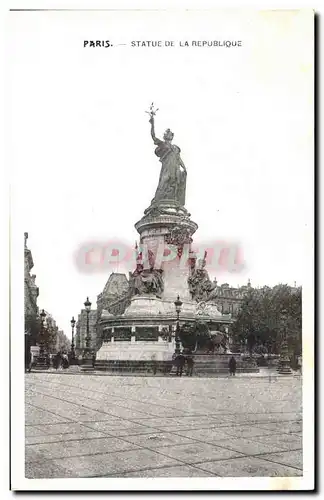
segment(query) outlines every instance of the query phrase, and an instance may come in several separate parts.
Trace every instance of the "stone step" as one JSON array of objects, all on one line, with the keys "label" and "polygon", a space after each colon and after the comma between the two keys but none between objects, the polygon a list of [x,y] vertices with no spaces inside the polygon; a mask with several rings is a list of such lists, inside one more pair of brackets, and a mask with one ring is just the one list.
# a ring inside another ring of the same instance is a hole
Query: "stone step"
[{"label": "stone step", "polygon": [[[95,371],[104,371],[112,373],[124,373],[129,372],[138,373],[161,373],[174,375],[176,371],[175,365],[171,362],[155,361],[157,362],[135,360],[131,361],[121,360],[111,361],[113,360],[97,360],[95,366]],[[195,375],[228,374],[229,371],[227,362],[218,362],[214,360],[212,361],[199,361],[194,364],[193,374]],[[242,362],[243,363],[237,363],[237,373],[255,373],[259,372],[259,368]],[[186,371],[186,365],[183,370],[184,375]]]}]

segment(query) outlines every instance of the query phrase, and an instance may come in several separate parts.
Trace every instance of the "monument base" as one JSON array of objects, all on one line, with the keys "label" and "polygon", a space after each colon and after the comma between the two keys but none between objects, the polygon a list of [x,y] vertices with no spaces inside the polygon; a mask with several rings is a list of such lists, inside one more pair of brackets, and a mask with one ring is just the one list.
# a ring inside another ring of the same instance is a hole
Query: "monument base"
[{"label": "monument base", "polygon": [[160,340],[158,341],[140,341],[132,342],[124,341],[104,342],[97,354],[95,366],[95,370],[114,372],[139,372],[146,373],[150,372],[167,374],[172,369],[172,357],[174,353],[175,346],[174,341],[169,342]]},{"label": "monument base", "polygon": [[163,341],[138,341],[134,342],[122,341],[115,341],[113,342],[104,342],[98,352],[96,358],[96,369],[98,362],[106,361],[171,361],[175,348],[174,341],[169,342]]}]

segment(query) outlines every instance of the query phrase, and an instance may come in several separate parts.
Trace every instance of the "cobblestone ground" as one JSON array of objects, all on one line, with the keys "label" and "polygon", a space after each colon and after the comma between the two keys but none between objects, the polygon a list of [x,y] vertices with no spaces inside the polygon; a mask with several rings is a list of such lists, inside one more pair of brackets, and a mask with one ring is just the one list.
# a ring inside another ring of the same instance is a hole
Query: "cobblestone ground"
[{"label": "cobblestone ground", "polygon": [[201,378],[102,376],[80,374],[32,373],[26,374],[26,478],[108,477],[197,477],[218,476],[222,477],[249,476],[302,476],[302,377],[247,377]]}]

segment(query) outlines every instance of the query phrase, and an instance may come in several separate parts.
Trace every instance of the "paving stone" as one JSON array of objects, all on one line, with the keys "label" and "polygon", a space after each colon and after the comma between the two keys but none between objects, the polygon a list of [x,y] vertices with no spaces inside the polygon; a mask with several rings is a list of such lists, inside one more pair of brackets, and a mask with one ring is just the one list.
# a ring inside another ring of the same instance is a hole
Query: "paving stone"
[{"label": "paving stone", "polygon": [[275,453],[267,454],[262,457],[263,459],[289,466],[294,467],[301,469],[303,469],[303,459],[302,450],[298,451],[287,451],[279,453]]},{"label": "paving stone", "polygon": [[196,442],[192,444],[186,444],[178,446],[170,447],[164,447],[159,449],[160,452],[176,459],[184,461],[187,464],[192,464],[204,461],[213,460],[218,460],[238,456],[242,456],[242,454],[234,450],[227,449],[220,447],[204,443]]},{"label": "paving stone", "polygon": [[301,476],[302,472],[296,469],[286,466],[264,460],[258,457],[245,457],[243,458],[236,458],[222,461],[206,462],[198,465],[199,467],[218,476],[223,477],[280,477]]},{"label": "paving stone", "polygon": [[250,440],[246,438],[227,438],[225,439],[211,439],[210,442],[215,445],[237,451],[245,455],[255,455],[263,453],[270,453],[279,451],[283,450],[280,447],[268,444],[264,444],[260,442]]},{"label": "paving stone", "polygon": [[213,421],[209,423],[202,421],[200,424],[199,420],[192,422],[186,422],[184,419],[181,423],[181,421],[177,424],[159,426],[157,427],[166,432],[174,432],[190,430],[198,430],[202,429],[206,431],[207,431],[211,428],[218,428],[218,429],[225,426],[225,425],[221,423],[217,424],[217,423]]},{"label": "paving stone", "polygon": [[42,435],[43,431],[39,429],[36,426],[32,426],[29,425],[25,426],[25,438],[28,439],[29,437]]},{"label": "paving stone", "polygon": [[[90,455],[71,458],[66,458],[58,460],[52,460],[53,464],[51,468],[52,477],[93,477],[100,476],[104,477],[113,474],[130,471],[131,472],[146,468],[156,468],[168,465],[180,465],[178,461],[169,457],[164,456],[149,450],[140,449],[130,451],[111,453],[96,455]],[[58,465],[61,476],[56,476],[55,469]]]},{"label": "paving stone", "polygon": [[302,432],[302,423],[297,421],[293,421],[288,423],[287,422],[267,423],[258,423],[257,425],[260,429],[264,429],[272,431],[276,433],[295,433]]},{"label": "paving stone", "polygon": [[257,424],[260,423],[271,423],[271,422],[275,423],[279,422],[282,423],[283,421],[288,422],[293,421],[297,415],[291,413],[287,414],[281,413],[272,413],[267,413],[243,414],[235,415],[235,422],[244,423],[249,422]]},{"label": "paving stone", "polygon": [[163,430],[155,428],[151,428],[143,426],[142,428],[136,427],[137,428],[128,427],[130,428],[118,429],[114,430],[114,432],[111,431],[111,434],[122,438],[122,437],[126,437],[134,435],[152,434],[153,433],[164,432]]},{"label": "paving stone", "polygon": [[177,477],[212,477],[213,474],[194,467],[195,466],[175,466],[171,467],[165,467],[157,469],[151,469],[134,472],[130,472],[122,474],[113,475],[113,477],[130,477],[128,478],[136,477],[147,478],[166,477],[170,478]]},{"label": "paving stone", "polygon": [[228,440],[228,436],[222,428],[210,428],[208,429],[200,429],[182,430],[176,431],[176,434],[201,441],[208,443],[212,440],[217,439],[221,440],[227,438]]},{"label": "paving stone", "polygon": [[78,441],[77,440],[64,442],[39,444],[26,446],[26,459],[30,461],[40,461],[44,459],[52,459],[63,458],[73,456],[79,456],[96,454],[109,453],[116,451],[135,449],[138,449],[138,445],[114,438],[106,438],[82,439]]},{"label": "paving stone", "polygon": [[160,448],[166,446],[177,444],[194,444],[194,441],[183,436],[170,433],[165,433],[161,432],[157,433],[151,433],[136,435],[132,435],[124,436],[124,439],[128,441],[136,444],[143,447],[152,448],[157,448],[163,452]]},{"label": "paving stone", "polygon": [[198,417],[190,416],[184,416],[180,418],[170,418],[165,420],[165,424],[161,424],[161,428],[166,427],[176,426],[180,425],[184,427],[189,427],[189,426],[202,428],[203,427],[214,427],[218,425],[222,425],[227,422],[224,420],[217,420],[211,417],[203,416],[196,416]]},{"label": "paving stone", "polygon": [[234,437],[250,437],[266,435],[273,435],[274,431],[266,428],[257,427],[253,425],[249,424],[245,424],[243,425],[239,425],[223,427],[221,429],[227,436]]},{"label": "paving stone", "polygon": [[26,460],[25,463],[25,477],[29,479],[41,479],[69,477],[66,471],[66,468],[62,467],[60,464],[50,460],[44,460],[41,462],[30,462]]},{"label": "paving stone", "polygon": [[91,439],[96,438],[107,437],[106,434],[100,432],[94,431],[88,431],[90,432],[78,433],[51,434],[27,437],[25,441],[26,445],[42,444],[49,443],[59,442],[63,443],[67,441],[74,440]]},{"label": "paving stone", "polygon": [[252,437],[253,440],[264,444],[269,444],[281,448],[282,451],[288,450],[292,450],[301,449],[303,444],[301,435],[293,434],[280,434],[276,435],[272,434],[272,435]]},{"label": "paving stone", "polygon": [[38,435],[57,434],[81,433],[91,430],[79,423],[75,422],[70,422],[68,423],[45,424],[38,424],[37,427],[40,430]]},{"label": "paving stone", "polygon": [[139,418],[144,419],[145,417],[146,416],[142,413],[132,410],[130,410],[126,408],[115,407],[109,409],[109,414],[116,417],[128,419],[132,419]]},{"label": "paving stone", "polygon": [[91,422],[87,423],[87,427],[110,434],[119,435],[123,435],[123,434],[127,435],[129,433],[139,433],[149,431],[147,432],[152,432],[152,429],[151,429],[145,425],[135,423],[125,420],[120,420],[119,424],[107,422]]},{"label": "paving stone", "polygon": [[[57,422],[64,422],[67,420],[58,415],[56,415],[45,410],[40,410],[29,405],[26,405],[25,410],[25,425],[36,425],[40,423],[43,424],[49,424]],[[41,401],[38,402],[41,403]]]}]

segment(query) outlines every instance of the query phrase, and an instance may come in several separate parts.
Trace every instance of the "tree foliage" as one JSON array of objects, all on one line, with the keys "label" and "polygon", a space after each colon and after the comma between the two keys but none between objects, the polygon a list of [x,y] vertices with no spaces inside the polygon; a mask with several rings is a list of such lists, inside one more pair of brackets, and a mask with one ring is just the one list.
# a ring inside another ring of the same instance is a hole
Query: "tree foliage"
[{"label": "tree foliage", "polygon": [[[264,287],[261,289],[250,289],[243,301],[242,305],[232,329],[233,333],[234,341],[242,345],[246,345],[249,351],[257,350],[272,353],[279,353],[283,337],[284,331],[286,331],[289,353],[296,355],[301,354],[302,342],[302,293],[301,288],[294,288],[281,284],[272,288],[268,287]],[[281,315],[284,309],[286,312],[285,316]]]},{"label": "tree foliage", "polygon": [[57,326],[52,325],[51,323],[46,325],[42,327],[41,318],[38,316],[25,316],[26,349],[32,346],[39,345],[43,342],[44,346],[49,353],[53,353],[57,351],[62,349],[67,351],[70,347],[70,341],[63,333],[59,331]]},{"label": "tree foliage", "polygon": [[29,345],[36,345],[38,341],[41,328],[41,321],[39,317],[30,315],[26,315],[28,316],[25,316],[25,332],[27,336]]}]

